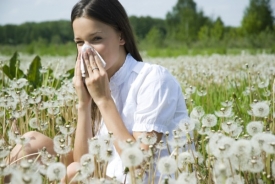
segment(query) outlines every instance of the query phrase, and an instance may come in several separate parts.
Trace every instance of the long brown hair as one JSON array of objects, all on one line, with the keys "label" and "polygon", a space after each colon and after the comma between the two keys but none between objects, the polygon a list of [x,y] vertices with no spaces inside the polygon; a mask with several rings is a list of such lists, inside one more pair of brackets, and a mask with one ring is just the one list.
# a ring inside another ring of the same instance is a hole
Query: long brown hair
[{"label": "long brown hair", "polygon": [[[82,16],[94,18],[100,21],[113,27],[115,30],[120,31],[122,36],[125,41],[124,47],[127,53],[129,53],[138,61],[142,61],[142,58],[138,50],[134,35],[128,18],[127,14],[125,10],[118,0],[80,0],[73,8],[71,14],[71,25],[76,18],[84,17]],[[91,111],[92,122],[93,136],[95,136],[99,129],[101,117],[100,113],[96,104],[92,100],[92,113]]]}]

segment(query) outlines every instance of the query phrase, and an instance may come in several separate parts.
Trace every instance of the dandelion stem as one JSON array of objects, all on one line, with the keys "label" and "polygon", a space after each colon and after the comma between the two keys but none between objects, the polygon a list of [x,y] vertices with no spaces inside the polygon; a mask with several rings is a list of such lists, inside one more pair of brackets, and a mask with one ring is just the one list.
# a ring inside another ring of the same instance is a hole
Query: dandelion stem
[{"label": "dandelion stem", "polygon": [[[156,174],[157,168],[158,167],[155,167],[153,175],[153,179],[152,184],[154,184],[154,179]],[[161,151],[163,149],[159,149],[159,151],[158,155],[157,160],[159,160]],[[147,181],[150,182],[150,180]]]},{"label": "dandelion stem", "polygon": [[104,165],[103,172],[103,178],[106,178],[106,172],[108,164],[107,160]]},{"label": "dandelion stem", "polygon": [[168,143],[168,135],[165,135],[165,139],[167,150],[169,155],[171,155],[171,153]]},{"label": "dandelion stem", "polygon": [[234,178],[234,174],[231,162],[230,158],[228,158],[228,162],[229,162],[230,169],[232,176],[233,180]]},{"label": "dandelion stem", "polygon": [[71,184],[74,180],[79,174],[79,170],[70,181],[69,184]]},{"label": "dandelion stem", "polygon": [[135,174],[134,169],[134,167],[132,166],[128,169],[130,169],[131,181],[132,184],[136,184]]},{"label": "dandelion stem", "polygon": [[18,161],[19,161],[27,157],[37,155],[40,153],[32,153],[34,154],[29,154],[22,157],[16,160],[9,164],[11,165],[17,162]]}]

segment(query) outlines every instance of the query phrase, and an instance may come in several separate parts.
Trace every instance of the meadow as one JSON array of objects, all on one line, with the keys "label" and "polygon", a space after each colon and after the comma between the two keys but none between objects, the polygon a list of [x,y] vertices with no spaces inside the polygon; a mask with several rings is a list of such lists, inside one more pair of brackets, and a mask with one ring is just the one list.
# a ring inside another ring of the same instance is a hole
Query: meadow
[{"label": "meadow", "polygon": [[[198,183],[203,184],[272,184],[275,180],[275,55],[262,53],[252,55],[246,52],[236,55],[220,55],[216,54],[208,55],[186,56],[155,58],[147,57],[144,53],[144,61],[161,65],[167,68],[180,82],[190,117],[179,122],[178,128],[174,130],[172,135],[166,132],[163,135],[163,140],[157,144],[155,136],[142,136],[136,143],[127,141],[121,144],[123,151],[121,157],[126,169],[126,176],[131,183],[192,184]],[[75,56],[62,57],[23,55],[16,53],[12,57],[0,55],[0,183],[4,183],[5,176],[11,175],[11,183],[36,184],[40,183],[47,184],[51,183],[56,184],[65,176],[66,170],[65,163],[60,162],[73,148],[73,142],[77,116],[77,98],[71,80]],[[106,137],[92,138],[89,142],[89,153],[83,156],[81,160],[81,167],[73,180],[79,183],[119,183],[116,178],[108,179],[105,173],[106,166],[112,157],[112,145],[113,139],[111,131]],[[17,144],[27,145],[30,140],[22,135],[30,131],[38,131],[53,138],[56,155],[50,155],[45,148],[33,155],[33,159],[26,157],[11,162],[10,153],[11,149]],[[150,145],[148,151],[138,149],[140,142]],[[158,156],[165,148],[171,155],[163,157]],[[156,170],[161,174],[156,182],[155,178]]]}]

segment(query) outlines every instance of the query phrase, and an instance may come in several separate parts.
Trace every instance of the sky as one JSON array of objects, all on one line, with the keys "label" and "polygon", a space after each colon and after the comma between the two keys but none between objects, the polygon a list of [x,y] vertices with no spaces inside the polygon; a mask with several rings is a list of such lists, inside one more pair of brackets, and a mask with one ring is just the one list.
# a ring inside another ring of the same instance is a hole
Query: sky
[{"label": "sky", "polygon": [[[13,24],[21,24],[25,22],[38,22],[56,20],[69,20],[71,10],[74,5],[78,0],[0,0],[0,25]],[[193,0],[196,2],[198,10],[203,10],[204,14],[214,19],[220,16],[226,26],[240,26],[243,15],[245,8],[249,5],[249,0]],[[167,12],[171,11],[177,0],[120,0],[121,3],[127,11],[128,15],[145,16],[150,16],[156,18],[165,18]],[[273,10],[275,10],[275,0],[271,0],[272,4]]]}]

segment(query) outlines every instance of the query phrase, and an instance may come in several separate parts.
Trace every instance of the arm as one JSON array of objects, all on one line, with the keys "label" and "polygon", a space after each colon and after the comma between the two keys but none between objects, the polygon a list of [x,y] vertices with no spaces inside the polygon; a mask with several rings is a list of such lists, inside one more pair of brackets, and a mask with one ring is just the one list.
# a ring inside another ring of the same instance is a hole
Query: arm
[{"label": "arm", "polygon": [[91,106],[87,106],[85,105],[79,104],[78,111],[78,121],[75,134],[74,148],[73,153],[74,161],[75,161],[79,162],[82,155],[88,153],[88,139],[92,137],[91,120]]},{"label": "arm", "polygon": [[[133,140],[131,141],[135,141],[145,132],[133,132],[133,135],[130,134],[126,128],[123,122],[119,113],[118,112],[114,102],[112,99],[110,99],[105,101],[101,104],[99,106],[100,111],[104,120],[106,126],[109,131],[113,132],[114,135],[116,139],[115,140],[114,145],[116,149],[116,150],[119,154],[120,155],[122,151],[118,144],[119,141],[125,141],[129,139]],[[151,134],[155,133],[157,137],[157,142],[159,142],[160,141],[162,137],[162,133],[159,133],[155,131],[151,131],[153,132],[147,132],[148,135],[153,135]],[[139,146],[143,149],[147,150],[149,149],[149,145],[143,144]]]},{"label": "arm", "polygon": [[74,146],[73,155],[74,161],[80,161],[81,156],[87,153],[88,153],[88,139],[92,137],[91,120],[91,97],[88,92],[86,87],[84,85],[81,73],[80,66],[80,59],[79,56],[75,66],[75,75],[73,79],[74,86],[78,97],[78,117],[76,130],[75,135]]}]

